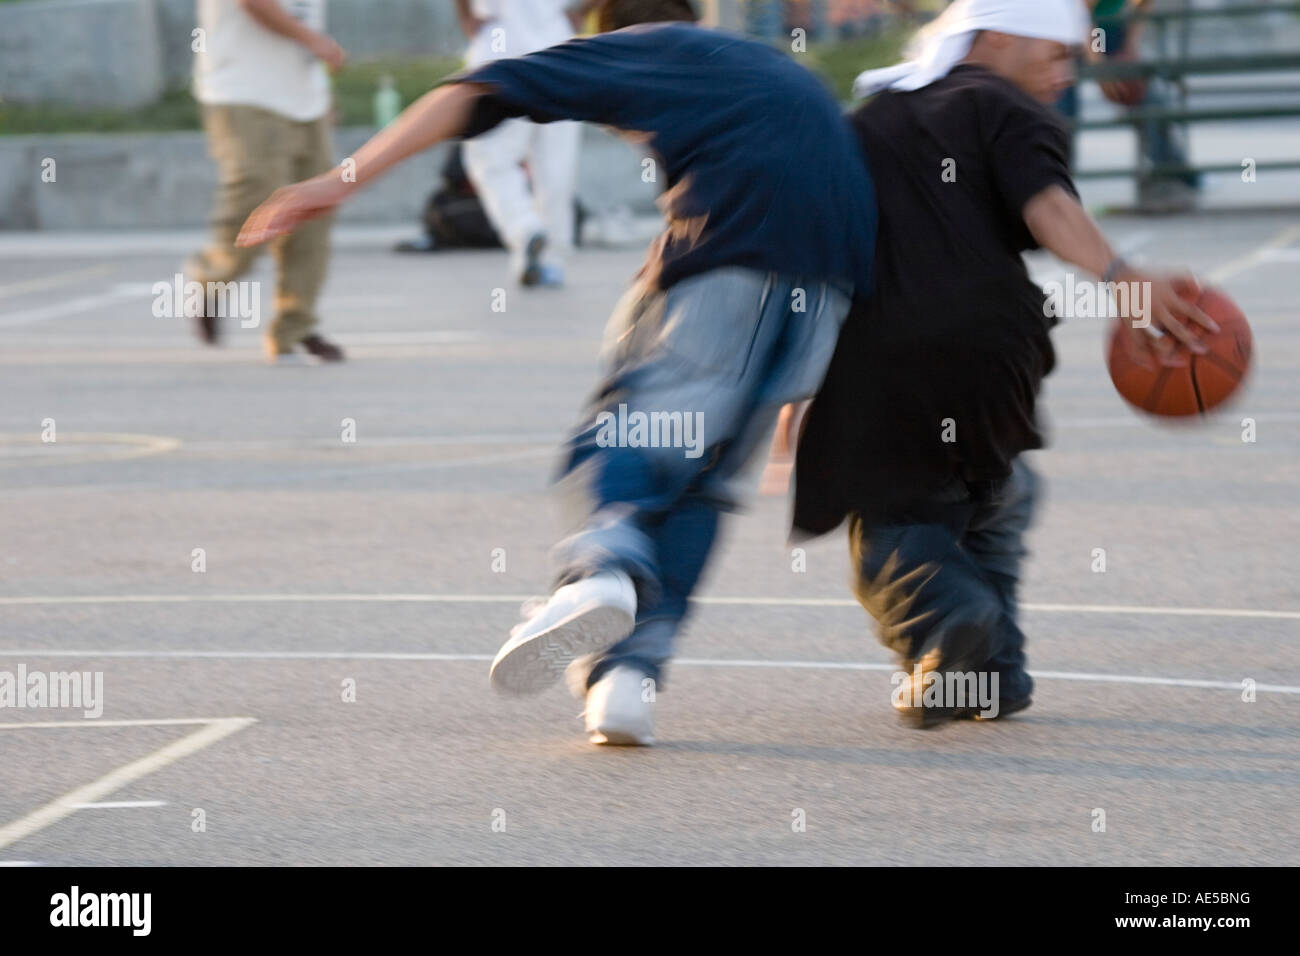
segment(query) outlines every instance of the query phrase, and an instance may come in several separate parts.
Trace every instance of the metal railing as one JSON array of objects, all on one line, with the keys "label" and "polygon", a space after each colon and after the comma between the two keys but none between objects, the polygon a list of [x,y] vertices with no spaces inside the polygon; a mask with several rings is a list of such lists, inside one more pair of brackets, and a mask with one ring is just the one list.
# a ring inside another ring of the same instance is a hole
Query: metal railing
[{"label": "metal railing", "polygon": [[[1300,15],[1300,2],[1245,3],[1227,7],[1195,8],[1185,5],[1181,8],[1129,12],[1113,19],[1131,23],[1140,19],[1155,28],[1155,58],[1147,61],[1105,61],[1081,67],[1080,79],[1161,81],[1172,94],[1168,105],[1129,107],[1113,118],[1075,119],[1076,130],[1133,127],[1139,136],[1137,165],[1077,170],[1074,175],[1081,178],[1135,177],[1140,191],[1158,180],[1192,176],[1209,172],[1240,171],[1240,164],[1213,163],[1207,164],[1155,162],[1148,159],[1151,139],[1154,135],[1168,136],[1175,127],[1181,135],[1193,123],[1276,119],[1300,117],[1300,80],[1200,86],[1188,83],[1190,77],[1248,76],[1291,71],[1300,73],[1300,51],[1226,56],[1194,56],[1191,52],[1191,26],[1199,21],[1279,14]],[[1192,104],[1189,99],[1230,95],[1281,97],[1285,100],[1264,105],[1229,106]],[[1256,162],[1256,170],[1300,169],[1300,156]],[[1300,130],[1295,140],[1300,146]]]}]

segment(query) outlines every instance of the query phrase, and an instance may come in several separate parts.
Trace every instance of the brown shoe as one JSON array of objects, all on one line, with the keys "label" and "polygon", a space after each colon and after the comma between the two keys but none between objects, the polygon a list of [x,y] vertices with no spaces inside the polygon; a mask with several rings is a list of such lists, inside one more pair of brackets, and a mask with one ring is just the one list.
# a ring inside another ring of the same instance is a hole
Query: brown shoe
[{"label": "brown shoe", "polygon": [[341,348],[329,342],[318,335],[312,334],[302,339],[299,344],[305,351],[323,362],[339,362],[344,360],[345,356]]}]

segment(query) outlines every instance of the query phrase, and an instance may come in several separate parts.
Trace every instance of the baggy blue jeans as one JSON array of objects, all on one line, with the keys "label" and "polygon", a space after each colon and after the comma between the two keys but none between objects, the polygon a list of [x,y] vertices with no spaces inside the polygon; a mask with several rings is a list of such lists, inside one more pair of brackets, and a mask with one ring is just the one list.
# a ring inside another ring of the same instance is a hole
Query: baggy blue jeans
[{"label": "baggy blue jeans", "polygon": [[820,386],[850,304],[850,289],[829,281],[728,266],[690,277],[663,291],[634,287],[618,305],[607,328],[604,352],[605,376],[567,447],[558,483],[573,531],[554,549],[558,587],[604,569],[621,569],[634,579],[639,597],[635,632],[597,659],[585,660],[588,687],[615,663],[632,665],[660,683],[691,594],[705,567],[717,533],[720,513],[737,504],[736,477],[763,445],[782,404],[811,397]]}]

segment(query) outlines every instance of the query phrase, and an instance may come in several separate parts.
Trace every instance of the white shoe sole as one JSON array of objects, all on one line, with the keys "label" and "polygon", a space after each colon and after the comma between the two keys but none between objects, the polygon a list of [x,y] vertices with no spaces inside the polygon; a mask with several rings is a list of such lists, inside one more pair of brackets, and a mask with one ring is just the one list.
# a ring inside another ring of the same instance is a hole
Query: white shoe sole
[{"label": "white shoe sole", "polygon": [[548,628],[513,646],[509,644],[501,650],[491,666],[490,681],[496,689],[505,693],[521,695],[537,693],[559,681],[568,665],[578,656],[601,653],[631,634],[634,626],[634,617],[623,608],[600,604],[582,608]]}]

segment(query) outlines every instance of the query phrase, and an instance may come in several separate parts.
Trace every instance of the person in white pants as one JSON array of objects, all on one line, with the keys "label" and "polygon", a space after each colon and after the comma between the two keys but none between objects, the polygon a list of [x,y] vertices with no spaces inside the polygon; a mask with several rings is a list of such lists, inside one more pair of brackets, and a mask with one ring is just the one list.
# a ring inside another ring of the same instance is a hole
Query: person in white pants
[{"label": "person in white pants", "polygon": [[[574,229],[574,204],[580,124],[569,121],[539,124],[523,119],[510,119],[485,135],[463,143],[464,166],[489,218],[511,255],[511,272],[525,286],[562,286],[565,260],[572,248]],[[462,27],[470,41],[466,59],[471,69],[494,59],[521,56],[571,39],[574,29],[567,10],[571,0],[456,0]]]}]

